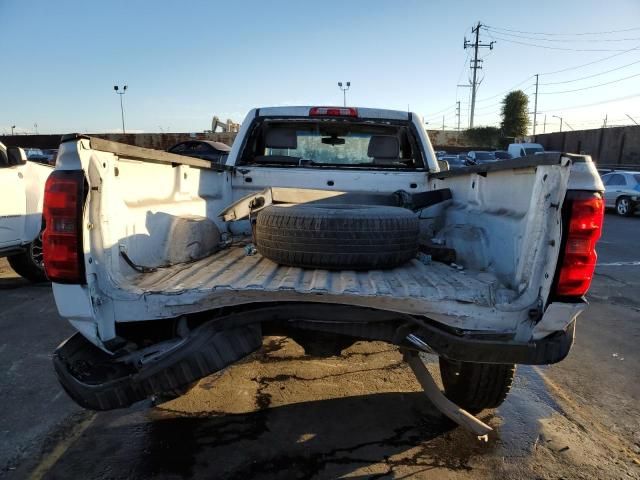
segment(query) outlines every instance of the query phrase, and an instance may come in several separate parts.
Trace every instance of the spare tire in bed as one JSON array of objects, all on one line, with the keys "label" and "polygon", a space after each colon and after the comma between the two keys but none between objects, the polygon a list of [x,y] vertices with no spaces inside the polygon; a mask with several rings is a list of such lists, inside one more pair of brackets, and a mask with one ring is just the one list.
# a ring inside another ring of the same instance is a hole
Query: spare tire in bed
[{"label": "spare tire in bed", "polygon": [[330,269],[383,269],[396,267],[415,257],[418,251],[419,219],[411,210],[397,207],[358,205],[314,204],[284,204],[267,206],[257,216],[255,230],[255,240],[258,253],[280,264],[299,267]]}]

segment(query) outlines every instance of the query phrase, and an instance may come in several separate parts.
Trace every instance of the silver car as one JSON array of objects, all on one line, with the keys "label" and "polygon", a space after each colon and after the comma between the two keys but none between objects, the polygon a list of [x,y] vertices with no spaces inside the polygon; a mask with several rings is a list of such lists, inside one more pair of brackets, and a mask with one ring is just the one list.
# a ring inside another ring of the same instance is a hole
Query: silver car
[{"label": "silver car", "polygon": [[624,171],[613,171],[602,176],[602,180],[605,186],[605,207],[610,208],[615,208],[617,214],[624,216],[629,216],[640,209],[640,172]]}]

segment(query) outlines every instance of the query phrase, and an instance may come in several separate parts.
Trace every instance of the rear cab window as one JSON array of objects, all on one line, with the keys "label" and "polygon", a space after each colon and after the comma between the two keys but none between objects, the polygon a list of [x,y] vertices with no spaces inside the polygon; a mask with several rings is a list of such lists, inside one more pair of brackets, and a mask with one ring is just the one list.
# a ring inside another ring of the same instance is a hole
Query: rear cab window
[{"label": "rear cab window", "polygon": [[390,169],[413,170],[425,169],[425,163],[417,135],[409,121],[398,121],[334,118],[306,118],[302,117],[284,118],[261,117],[255,120],[250,134],[239,159],[240,165],[259,165],[285,167],[301,167],[367,169]]}]

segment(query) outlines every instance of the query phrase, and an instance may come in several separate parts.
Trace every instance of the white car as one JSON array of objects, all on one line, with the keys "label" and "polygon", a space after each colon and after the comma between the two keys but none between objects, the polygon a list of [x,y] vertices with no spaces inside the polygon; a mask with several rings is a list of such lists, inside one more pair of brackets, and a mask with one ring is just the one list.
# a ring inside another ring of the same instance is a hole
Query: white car
[{"label": "white car", "polygon": [[593,275],[603,212],[602,185],[592,162],[573,163],[572,155],[530,155],[519,162],[495,162],[441,172],[422,121],[415,113],[367,108],[307,107],[265,107],[250,111],[241,127],[225,165],[80,135],[63,136],[56,169],[49,180],[45,202],[45,263],[60,314],[79,331],[56,350],[53,363],[64,390],[83,407],[101,410],[126,407],[157,393],[182,393],[199,379],[232,364],[261,346],[263,330],[291,336],[310,354],[337,355],[355,341],[384,341],[400,347],[414,372],[421,352],[437,353],[446,396],[473,413],[500,405],[510,389],[516,364],[550,364],[563,360],[572,346],[577,316],[586,308],[585,296]]},{"label": "white car", "polygon": [[42,234],[43,229],[42,212],[42,205],[46,180],[53,170],[50,166],[28,161],[23,149],[11,147],[7,148],[0,142],[0,257],[7,257],[9,264],[20,275],[33,282],[46,281],[43,263]]}]

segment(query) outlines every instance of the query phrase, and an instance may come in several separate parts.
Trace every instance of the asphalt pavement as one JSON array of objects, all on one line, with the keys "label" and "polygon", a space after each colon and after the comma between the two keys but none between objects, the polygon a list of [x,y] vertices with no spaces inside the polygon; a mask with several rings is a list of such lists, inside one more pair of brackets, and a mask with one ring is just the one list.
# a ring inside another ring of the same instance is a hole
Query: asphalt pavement
[{"label": "asphalt pavement", "polygon": [[[573,478],[640,479],[640,252],[638,248],[640,217],[622,218],[608,213],[599,250],[599,264],[589,298],[591,305],[579,320],[575,347],[565,361],[548,367],[519,367],[514,387],[505,403],[496,410],[483,412],[480,417],[495,429],[486,443],[444,420],[426,398],[395,347],[380,343],[357,343],[338,357],[319,359],[305,357],[299,345],[283,337],[266,337],[263,349],[220,375],[204,378],[190,393],[172,401],[155,405],[148,401],[126,410],[99,413],[84,411],[68,399],[57,383],[51,364],[51,352],[73,330],[58,315],[49,285],[30,285],[14,275],[4,260],[0,260],[0,366],[0,478],[84,479],[209,478],[441,478],[568,479]],[[426,357],[429,367],[436,369],[436,358]]]}]

